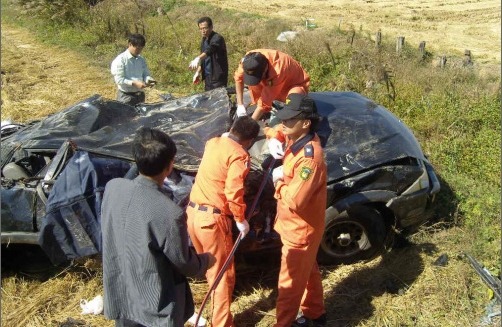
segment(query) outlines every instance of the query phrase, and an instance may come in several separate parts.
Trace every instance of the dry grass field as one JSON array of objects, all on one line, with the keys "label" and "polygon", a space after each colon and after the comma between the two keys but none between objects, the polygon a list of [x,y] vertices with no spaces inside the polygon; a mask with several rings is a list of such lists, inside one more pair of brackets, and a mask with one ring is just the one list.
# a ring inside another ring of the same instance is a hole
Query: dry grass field
[{"label": "dry grass field", "polygon": [[[442,229],[436,226],[419,233],[391,252],[371,262],[347,266],[322,268],[329,318],[328,327],[357,326],[415,326],[419,327],[500,326],[500,319],[496,319],[490,324],[484,325],[480,322],[486,312],[484,307],[470,299],[485,298],[489,302],[489,294],[473,294],[473,289],[486,290],[482,287],[473,288],[471,283],[483,284],[470,267],[460,256],[462,245],[471,241],[461,228]],[[500,1],[490,0],[446,0],[390,1],[368,0],[277,0],[263,1],[207,0],[217,6],[300,21],[313,17],[318,28],[337,26],[344,29],[361,29],[372,35],[380,28],[385,37],[405,36],[407,41],[418,46],[421,40],[440,53],[462,55],[465,48],[471,50],[476,61],[500,68]],[[93,65],[92,59],[67,50],[45,46],[32,37],[27,30],[2,23],[1,34],[2,80],[1,98],[2,102],[1,120],[10,119],[21,122],[46,116],[95,93],[111,98],[115,97],[115,88],[109,72]],[[25,266],[2,272],[1,327],[32,326],[114,326],[102,316],[81,315],[79,299],[90,299],[102,292],[99,257],[75,262],[67,268],[40,270]],[[274,323],[274,289],[277,266],[261,261],[257,264],[244,264],[239,267],[235,301],[232,305],[237,327],[270,326]],[[206,282],[192,281],[192,287],[197,305],[201,302],[207,289]],[[157,101],[163,90],[151,89],[147,95],[147,102]],[[447,265],[434,265],[440,254],[448,254]],[[2,252],[2,262],[7,253]]]},{"label": "dry grass field", "polygon": [[[396,1],[374,0],[274,0],[270,1],[258,0],[249,0],[244,3],[231,0],[206,0],[205,2],[222,7],[290,20],[297,26],[308,18],[313,18],[318,28],[330,28],[334,26],[347,30],[352,28],[365,32],[374,37],[376,31],[380,29],[384,38],[394,39],[398,36],[404,36],[406,41],[417,46],[422,41],[426,41],[426,47],[434,50],[436,54],[462,56],[465,49],[471,50],[473,58],[482,69],[500,70],[501,54],[501,2],[494,0],[426,0],[418,1],[404,0]],[[36,43],[30,35],[2,24],[2,69],[16,73],[8,76],[2,75],[2,120],[9,119],[24,121],[41,117],[74,103],[91,94],[98,93],[111,99],[116,95],[113,80],[107,71],[98,70],[92,63],[92,59],[81,57],[75,53],[67,53],[56,48],[49,48]],[[156,101],[162,90],[152,89],[147,95],[147,102]]]},{"label": "dry grass field", "polygon": [[[94,94],[98,94],[111,99],[115,98],[116,88],[110,73],[106,70],[98,69],[91,59],[74,52],[65,51],[56,47],[48,47],[35,40],[26,30],[7,25],[3,23],[1,33],[2,72],[10,72],[2,75],[1,97],[2,103],[1,120],[9,119],[18,122],[23,122],[44,117]],[[158,101],[161,92],[155,89],[147,89],[147,102]]]},{"label": "dry grass field", "polygon": [[249,0],[244,2],[231,0],[203,0],[216,6],[249,12],[271,17],[278,17],[298,22],[312,17],[319,28],[339,27],[345,30],[352,28],[366,32],[373,36],[380,29],[383,36],[394,40],[399,36],[404,36],[406,41],[417,47],[421,41],[426,41],[426,47],[445,55],[462,55],[465,49],[469,49],[479,62],[500,64],[501,54],[501,3],[497,0],[344,0]]}]

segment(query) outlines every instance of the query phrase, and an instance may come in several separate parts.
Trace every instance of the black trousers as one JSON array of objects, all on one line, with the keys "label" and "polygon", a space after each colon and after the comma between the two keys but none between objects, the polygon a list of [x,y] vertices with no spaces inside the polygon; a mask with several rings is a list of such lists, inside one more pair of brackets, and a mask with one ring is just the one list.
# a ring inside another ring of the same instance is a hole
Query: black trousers
[{"label": "black trousers", "polygon": [[118,101],[134,106],[137,104],[142,103],[145,101],[145,93],[141,91],[140,91],[133,93],[127,93],[120,90],[118,90],[117,95],[117,101]]},{"label": "black trousers", "polygon": [[205,91],[207,91],[220,87],[224,87],[228,86],[224,83],[219,81],[211,81],[211,75],[206,74],[205,77]]}]

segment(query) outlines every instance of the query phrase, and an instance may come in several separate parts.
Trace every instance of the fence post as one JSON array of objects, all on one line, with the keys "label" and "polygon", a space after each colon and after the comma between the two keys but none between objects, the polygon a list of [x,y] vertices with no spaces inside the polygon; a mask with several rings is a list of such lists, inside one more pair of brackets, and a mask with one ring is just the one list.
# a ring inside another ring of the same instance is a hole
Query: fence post
[{"label": "fence post", "polygon": [[405,37],[403,36],[399,36],[398,38],[397,36],[396,51],[397,53],[401,53],[402,49],[404,45]]},{"label": "fence post", "polygon": [[467,49],[464,51],[464,55],[463,64],[464,66],[468,66],[473,65],[471,54],[471,51]]},{"label": "fence post", "polygon": [[353,44],[353,43],[355,36],[356,32],[355,29],[352,29],[350,38],[350,42],[349,40],[351,47]]},{"label": "fence post", "polygon": [[380,47],[381,43],[382,33],[381,35],[381,30],[379,29],[376,34],[376,40],[375,38],[376,47]]},{"label": "fence post", "polygon": [[426,43],[425,41],[421,41],[419,45],[419,51],[421,55],[421,57],[423,60],[426,56],[426,51],[425,49]]},{"label": "fence post", "polygon": [[440,66],[441,68],[445,68],[447,60],[446,56],[444,55],[440,57]]}]

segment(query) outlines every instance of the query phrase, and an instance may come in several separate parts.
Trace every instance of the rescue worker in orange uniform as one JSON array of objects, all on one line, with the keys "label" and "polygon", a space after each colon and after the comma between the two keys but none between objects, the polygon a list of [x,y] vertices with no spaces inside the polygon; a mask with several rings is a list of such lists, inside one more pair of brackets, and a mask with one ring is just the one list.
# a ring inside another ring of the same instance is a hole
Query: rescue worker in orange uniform
[{"label": "rescue worker in orange uniform", "polygon": [[300,63],[295,60],[290,56],[277,50],[267,49],[257,49],[248,52],[241,61],[234,75],[236,91],[237,113],[238,116],[246,115],[246,109],[244,105],[243,98],[244,84],[248,86],[250,93],[252,104],[256,104],[256,108],[252,115],[253,119],[258,120],[266,113],[271,111],[272,101],[277,100],[284,102],[289,94],[295,93],[302,94],[307,94],[309,89],[310,77],[302,67]]},{"label": "rescue worker in orange uniform", "polygon": [[[315,103],[312,98],[301,94],[289,94],[284,106],[277,111],[276,115],[282,122],[274,128],[267,131],[270,152],[275,159],[283,159],[283,165],[274,169],[272,174],[275,188],[275,197],[277,201],[277,213],[274,228],[279,234],[283,245],[281,252],[281,265],[278,283],[278,295],[276,305],[276,327],[326,326],[326,313],[323,300],[323,290],[321,276],[316,260],[317,253],[324,231],[325,212],[327,197],[327,169],[320,140],[315,131],[319,118]],[[297,316],[299,308],[302,314]]]},{"label": "rescue worker in orange uniform", "polygon": [[[187,207],[188,227],[189,235],[197,253],[211,253],[216,259],[216,263],[206,273],[207,282],[212,285],[233,247],[232,230],[232,215],[239,231],[245,235],[249,230],[249,225],[245,217],[246,205],[244,201],[244,181],[250,169],[250,156],[247,150],[251,147],[260,130],[259,124],[250,117],[244,116],[236,119],[227,135],[213,138],[206,142],[204,153],[190,195],[190,201]],[[234,326],[230,308],[235,281],[235,268],[232,260],[212,295],[212,317],[211,322],[213,327],[225,327]]]}]

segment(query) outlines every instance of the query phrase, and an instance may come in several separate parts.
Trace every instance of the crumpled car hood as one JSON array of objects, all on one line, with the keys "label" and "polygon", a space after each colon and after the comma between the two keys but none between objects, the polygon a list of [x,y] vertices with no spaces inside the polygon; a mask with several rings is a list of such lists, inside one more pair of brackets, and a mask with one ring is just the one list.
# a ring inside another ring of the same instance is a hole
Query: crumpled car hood
[{"label": "crumpled car hood", "polygon": [[323,119],[320,123],[318,133],[323,143],[328,171],[328,181],[337,180],[356,173],[400,159],[408,157],[425,160],[423,153],[411,130],[388,110],[369,99],[357,93],[351,92],[314,92],[309,95],[315,100],[318,110]]},{"label": "crumpled car hood", "polygon": [[9,158],[8,152],[19,146],[31,149],[58,149],[66,139],[70,139],[81,149],[91,149],[95,152],[115,157],[133,160],[131,148],[135,131],[142,126],[147,126],[160,129],[168,133],[177,144],[176,168],[188,171],[196,171],[203,153],[205,143],[209,138],[219,135],[229,128],[230,121],[229,116],[230,105],[227,93],[224,87],[213,91],[173,100],[151,104],[145,104],[136,108],[116,101],[104,99],[100,95],[95,95],[61,111],[2,140],[2,167]]}]

